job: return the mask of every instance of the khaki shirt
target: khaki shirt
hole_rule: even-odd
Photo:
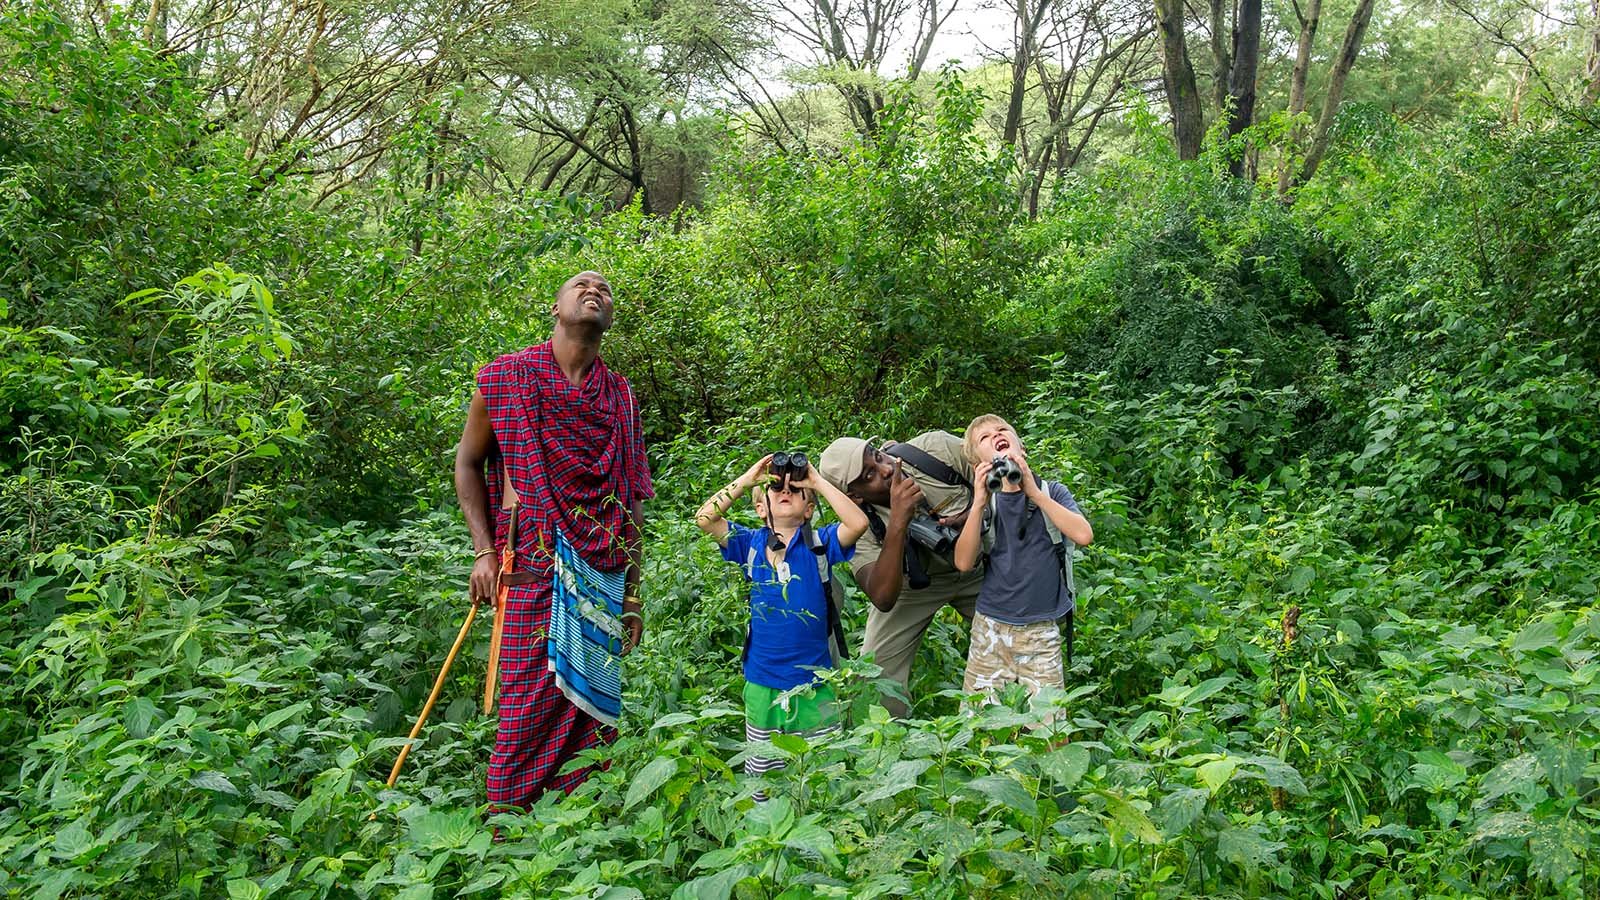
[[[963,485],[948,485],[922,472],[906,460],[903,471],[921,487],[927,507],[920,511],[938,518],[961,514],[970,506],[972,492]],[[973,467],[965,457],[960,438],[942,430],[926,432],[904,442],[949,465],[970,482],[973,474]],[[876,562],[882,550],[882,544],[869,528],[858,541],[851,562],[853,572],[859,577],[864,568]],[[965,577],[947,560],[912,542],[913,551],[918,553],[930,578],[955,575]],[[891,512],[888,507],[873,504],[873,508],[880,519],[887,523]]]

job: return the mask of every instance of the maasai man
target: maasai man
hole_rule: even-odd
[[[587,778],[588,768],[558,774],[577,753],[612,739],[620,702],[619,656],[638,644],[643,634],[639,602],[641,502],[655,495],[645,456],[638,407],[627,380],[599,359],[600,342],[613,320],[612,288],[600,273],[582,272],[561,285],[553,305],[554,330],[550,341],[498,358],[480,370],[455,462],[455,487],[477,556],[469,581],[472,602],[492,601],[501,582],[509,585],[501,647],[499,725],[487,775],[487,797],[493,809],[526,808],[551,789],[569,792]],[[509,534],[515,534],[511,575],[502,575],[500,558]]]

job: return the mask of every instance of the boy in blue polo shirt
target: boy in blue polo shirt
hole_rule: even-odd
[[[769,471],[772,458],[770,453],[704,503],[695,517],[699,529],[719,541],[724,559],[741,565],[751,583],[751,620],[744,668],[747,741],[769,740],[775,732],[812,737],[839,729],[835,692],[825,683],[781,700],[782,693],[816,682],[815,669],[832,668],[827,590],[822,569],[851,558],[857,540],[869,525],[866,515],[839,490],[807,466],[804,475],[775,480]],[[726,520],[725,514],[735,499],[753,488],[755,510],[765,524],[756,530]],[[809,533],[817,493],[827,501],[841,521]],[[752,756],[745,761],[746,774],[760,774],[783,767],[782,760]]]

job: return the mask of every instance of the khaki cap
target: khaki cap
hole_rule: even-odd
[[[816,467],[823,477],[841,491],[848,491],[850,484],[860,476],[863,470],[865,450],[870,446],[868,441],[854,437],[842,437],[833,441],[823,452]]]

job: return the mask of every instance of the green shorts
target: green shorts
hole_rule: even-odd
[[[747,682],[744,691],[746,718],[745,737],[750,742],[768,741],[776,733],[796,734],[809,739],[840,731],[841,727],[836,692],[826,684],[817,684],[784,700],[779,699],[784,692],[773,688]],[[784,761],[773,757],[751,756],[745,759],[744,770],[748,775],[760,775],[784,768]],[[755,799],[764,800],[766,794],[758,792]]]
[[[804,734],[835,723],[840,718],[835,690],[827,684],[815,684],[808,690],[793,695],[784,700],[779,699],[784,692],[773,688],[747,682],[744,689],[745,710],[748,724],[759,731]]]

